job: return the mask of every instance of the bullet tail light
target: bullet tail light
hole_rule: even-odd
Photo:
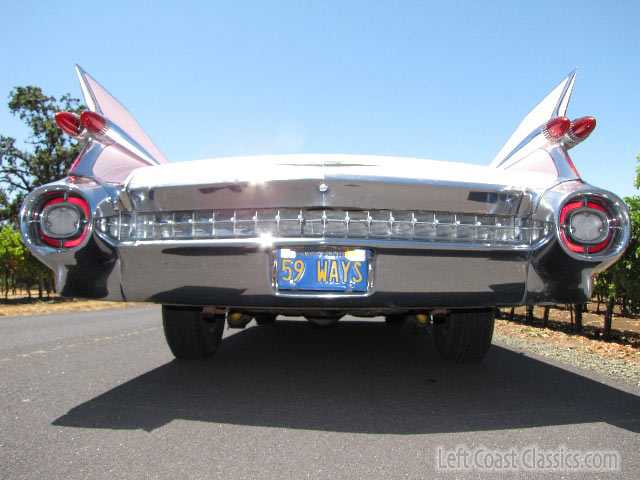
[[[56,123],[61,130],[69,135],[76,137],[81,135],[84,129],[84,127],[78,115],[74,113],[70,112],[57,112],[55,115],[55,119]]]
[[[103,135],[107,132],[108,128],[108,120],[101,115],[95,112],[90,111],[86,111],[81,113],[80,120],[82,124],[90,133],[98,135]]]
[[[571,125],[571,121],[566,117],[562,116],[553,118],[543,125],[542,132],[547,139],[551,141],[558,140],[564,136],[569,130]]]
[[[595,128],[596,124],[596,119],[591,116],[587,116],[576,119],[572,122],[567,134],[570,144],[573,145],[577,144],[585,140],[592,133]]]

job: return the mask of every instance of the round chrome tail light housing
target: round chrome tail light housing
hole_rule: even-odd
[[[560,236],[564,244],[570,251],[581,254],[590,255],[605,251],[611,243],[616,231],[620,228],[614,212],[604,199],[586,196],[575,199],[572,199],[565,203],[560,212],[559,221]]]
[[[90,210],[87,201],[77,193],[68,190],[64,191],[57,190],[42,193],[32,201],[28,214],[28,227],[26,231],[27,235],[34,243],[52,247],[66,249],[78,246],[83,242],[88,233],[90,221]]]

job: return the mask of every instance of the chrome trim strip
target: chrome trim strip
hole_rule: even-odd
[[[495,165],[495,168],[499,168],[503,165],[509,160],[519,151],[526,146],[535,138],[542,134],[543,127],[541,126],[535,129],[504,157],[500,162]]]
[[[95,135],[93,136],[98,142],[108,144],[114,144],[125,150],[127,152],[152,165],[160,165],[160,162],[158,161],[146,150],[125,131],[113,121],[107,120],[106,130],[104,134]]]
[[[556,107],[553,112],[552,117],[565,116],[571,96],[578,70],[576,67],[568,76],[568,80],[563,90],[557,103]]]
[[[527,252],[538,248],[553,237],[547,236],[535,244],[520,244],[516,245],[506,244],[461,243],[441,242],[422,242],[395,240],[350,238],[346,239],[336,238],[278,238],[262,239],[258,238],[236,239],[171,240],[156,240],[141,242],[128,241],[116,242],[96,228],[95,233],[107,242],[115,246],[130,247],[143,247],[147,246],[171,248],[196,247],[242,247],[250,249],[260,249],[267,250],[271,248],[293,246],[318,246],[390,248],[432,250],[501,251],[516,251]]]

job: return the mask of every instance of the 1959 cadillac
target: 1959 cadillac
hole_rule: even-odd
[[[577,72],[573,71],[527,116],[489,166],[403,158],[354,155],[283,155],[223,158],[170,164],[127,110],[84,70],[76,68],[88,110],[79,115],[60,111],[55,119],[62,130],[87,142],[65,179],[38,188],[27,197],[21,211],[21,232],[30,250],[55,272],[58,292],[64,296],[123,301],[144,301],[162,304],[164,330],[169,347],[178,359],[213,356],[220,343],[224,326],[241,327],[254,318],[259,325],[271,325],[278,315],[303,316],[316,326],[334,325],[345,314],[367,317],[385,316],[389,323],[411,322],[431,324],[438,352],[447,360],[467,363],[482,360],[491,344],[495,306],[580,303],[591,298],[592,276],[616,262],[629,241],[630,225],[625,203],[617,196],[587,184],[580,177],[567,152],[590,135],[596,123],[592,116],[571,120],[565,115]]]

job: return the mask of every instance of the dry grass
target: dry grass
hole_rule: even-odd
[[[579,351],[619,360],[629,364],[640,365],[640,322],[638,318],[614,316],[613,322],[612,339],[608,341],[602,338],[602,316],[591,311],[584,314],[583,323],[584,327],[582,333],[575,333],[572,328],[569,311],[563,308],[551,308],[549,318],[549,328],[544,328],[541,321],[543,310],[540,306],[534,309],[534,325],[527,324],[525,307],[518,307],[515,311],[516,315],[513,322],[505,319],[509,318],[509,309],[502,309],[504,319],[497,319],[495,329],[498,334],[556,345],[560,348]],[[589,305],[590,310],[594,307]]]
[[[90,311],[106,309],[125,308],[148,305],[144,303],[130,302],[115,302],[88,300],[82,300],[63,298],[56,295],[41,300],[37,299],[37,292],[32,292],[32,299],[27,298],[26,293],[21,292],[17,295],[9,295],[8,300],[0,299],[0,317],[7,316],[38,315],[40,314],[85,311]]]

